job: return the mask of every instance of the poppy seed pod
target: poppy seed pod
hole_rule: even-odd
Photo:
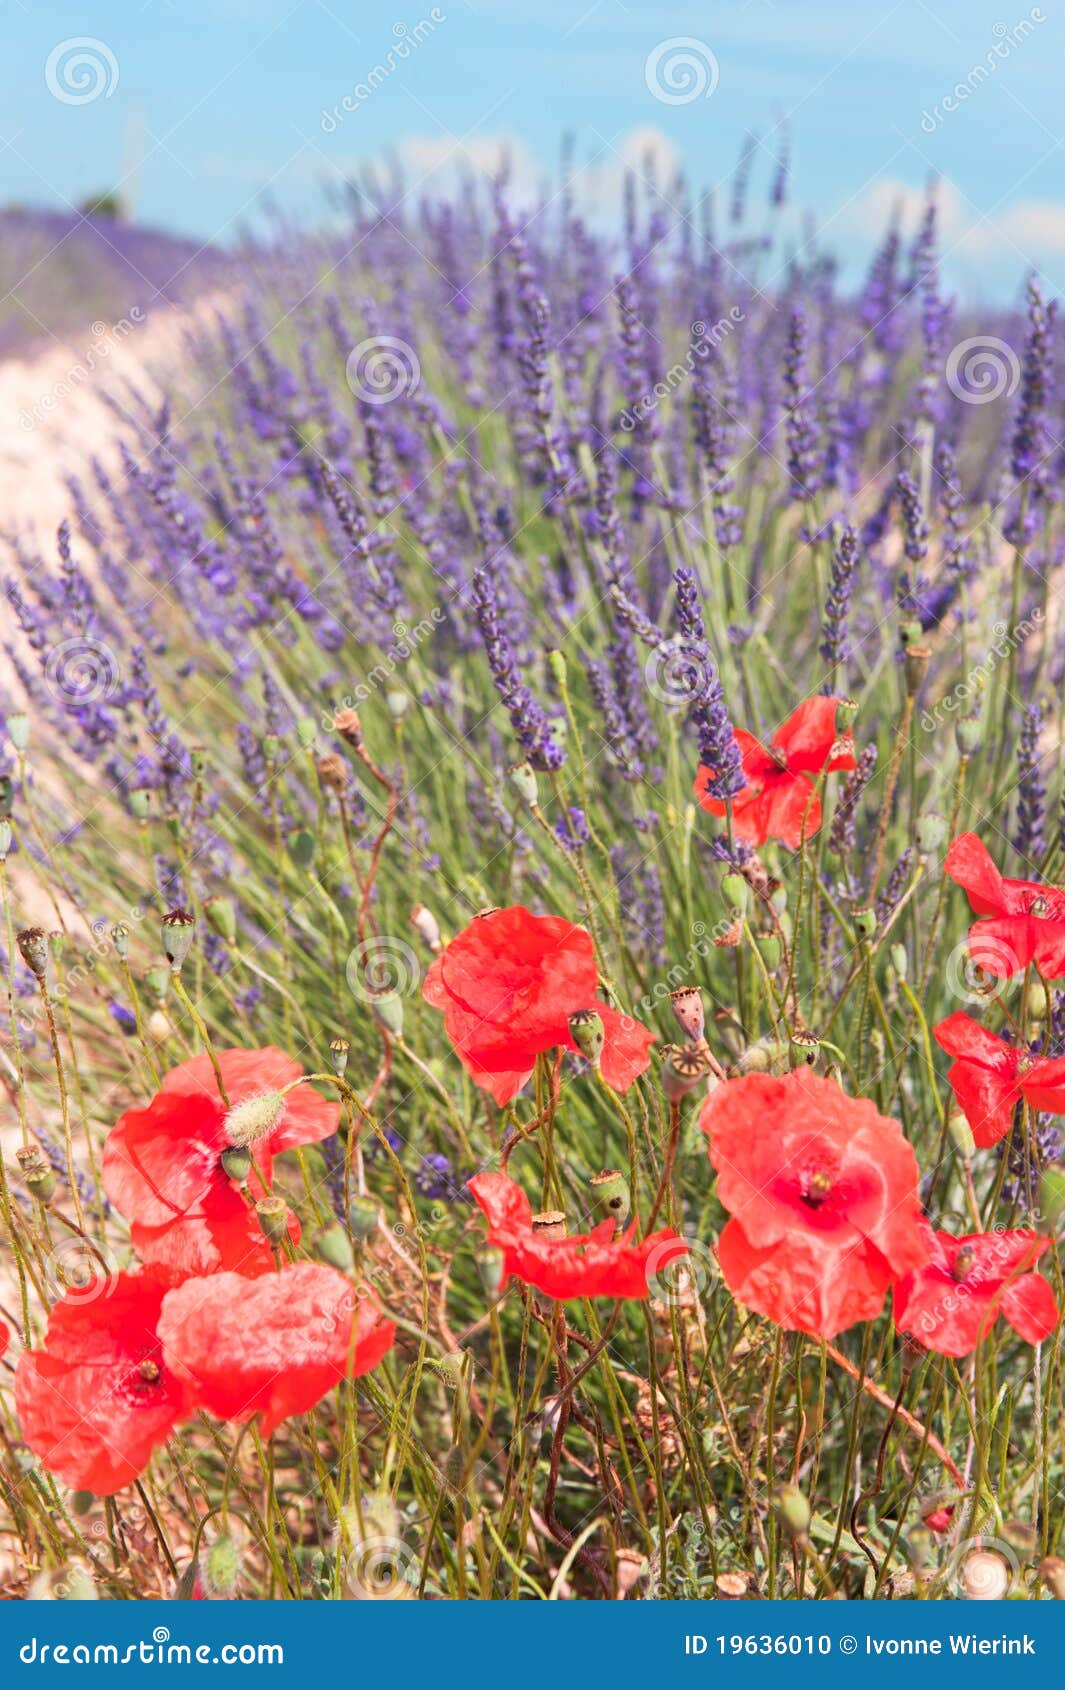
[[[856,700],[849,698],[841,698],[837,700],[835,724],[836,732],[841,735],[847,734],[852,727],[858,715],[859,706]]]
[[[591,1178],[589,1182],[593,1203],[607,1206],[619,1226],[624,1226],[629,1217],[631,1209],[629,1184],[621,1172],[614,1170],[605,1170]]]
[[[317,738],[317,723],[313,717],[305,716],[298,719],[295,725],[296,738],[302,749],[309,750],[313,748]]]
[[[605,1040],[605,1032],[602,1018],[597,1011],[589,1009],[581,1009],[571,1013],[568,1017],[568,1024],[571,1036],[580,1053],[595,1067],[599,1066]]]
[[[507,770],[508,779],[522,801],[530,807],[535,806],[538,800],[538,784],[535,772],[528,761],[512,765]]]
[[[220,1159],[223,1170],[229,1178],[239,1185],[244,1185],[247,1181],[252,1167],[252,1156],[249,1147],[241,1145],[235,1145],[228,1148],[221,1153]]]
[[[980,750],[983,740],[983,729],[979,716],[971,715],[957,719],[955,726],[955,738],[958,751],[964,757],[971,756]]]
[[[820,1041],[816,1035],[808,1032],[797,1032],[791,1036],[789,1044],[789,1067],[813,1066],[817,1062],[820,1052]]]
[[[373,994],[370,998],[370,1007],[375,1019],[384,1030],[395,1038],[402,1038],[404,1019],[404,1009],[402,997],[395,990],[391,990]]]
[[[172,973],[178,974],[189,952],[194,934],[194,917],[186,910],[176,908],[163,915],[162,922],[162,939],[163,949]]]
[[[354,749],[361,749],[363,742],[363,738],[360,718],[354,709],[349,708],[340,711],[335,715],[333,723],[334,730],[343,741]]]
[[[351,1241],[340,1221],[320,1230],[314,1240],[314,1246],[319,1257],[331,1266],[342,1272],[350,1271],[354,1260]]]
[[[13,832],[8,820],[0,820],[0,862],[5,862],[10,852],[13,841]]]
[[[128,930],[125,926],[119,925],[111,929],[110,936],[116,952],[120,959],[124,960],[128,957],[129,949],[129,935]]]
[[[262,1200],[255,1205],[255,1211],[260,1229],[267,1241],[275,1248],[279,1247],[285,1238],[288,1230],[288,1208],[283,1198],[271,1197]]]
[[[150,813],[151,801],[149,792],[143,788],[135,788],[128,795],[128,804],[131,816],[139,822],[143,823],[147,821]]]
[[[269,733],[264,735],[261,741],[261,747],[264,758],[268,765],[273,765],[277,760],[280,750],[281,739],[275,734]]]
[[[943,817],[935,812],[928,812],[918,818],[915,825],[914,838],[919,853],[923,856],[927,856],[939,849],[946,837],[947,825]]]
[[[1043,1224],[1056,1233],[1065,1218],[1065,1168],[1060,1165],[1050,1165],[1041,1172],[1039,1187],[1039,1208]]]
[[[16,712],[8,716],[6,720],[7,731],[13,747],[18,753],[24,753],[28,747],[29,742],[30,722],[27,714],[20,712]]]
[[[392,689],[386,693],[385,698],[386,707],[392,722],[399,723],[406,715],[410,706],[410,697],[408,693],[400,689]]]
[[[233,905],[230,900],[221,895],[213,895],[204,901],[204,913],[210,926],[228,945],[232,946],[236,939],[236,917]]]
[[[364,1243],[377,1231],[380,1218],[380,1210],[376,1201],[370,1197],[361,1195],[353,1198],[348,1208],[348,1223],[350,1234],[356,1243]]]
[[[20,931],[17,935],[17,946],[24,962],[38,980],[43,980],[46,975],[49,958],[49,950],[47,937],[43,929],[35,927]]]
[[[662,1053],[663,1058],[661,1072],[663,1089],[670,1102],[676,1102],[696,1088],[710,1073],[710,1063],[706,1051],[694,1046],[674,1046],[666,1046]]]
[[[318,778],[322,786],[340,795],[346,791],[349,780],[349,766],[339,754],[331,752],[317,758],[315,766]]]
[[[775,933],[757,935],[756,941],[757,947],[768,971],[773,974],[780,966],[782,959],[782,950],[780,936]]]
[[[350,1049],[349,1041],[341,1037],[335,1037],[330,1042],[329,1047],[331,1064],[334,1073],[338,1078],[342,1078],[346,1070]]]
[[[911,649],[920,642],[923,632],[919,620],[907,619],[900,622],[899,633],[900,648],[905,652]]]
[[[772,1501],[773,1510],[778,1519],[794,1538],[801,1539],[807,1535],[811,1521],[811,1510],[809,1502],[804,1493],[795,1484],[784,1484],[777,1487],[773,1494]]]
[[[907,692],[911,697],[917,693],[926,675],[932,656],[931,647],[915,645],[906,650],[904,661],[904,672]]]
[[[957,1107],[952,1107],[948,1114],[947,1121],[947,1130],[953,1146],[962,1161],[967,1163],[971,1161],[975,1150],[975,1141],[972,1129],[963,1111]]]
[[[737,872],[728,872],[721,879],[721,891],[726,907],[738,917],[746,915],[749,904],[749,886],[744,877]]]
[[[889,949],[889,958],[891,965],[899,979],[906,979],[908,969],[908,957],[905,945],[899,941],[891,945]]]
[[[161,1005],[166,999],[170,985],[170,971],[159,967],[152,967],[145,972],[144,983],[146,988],[156,1002]]]
[[[705,1037],[705,1014],[700,992],[697,987],[689,986],[670,992],[670,1003],[676,1020],[690,1042],[697,1042]]]
[[[43,1204],[50,1202],[56,1191],[56,1178],[54,1172],[37,1146],[21,1146],[15,1153],[27,1189],[33,1197]]]
[[[442,947],[440,927],[435,916],[426,906],[419,904],[412,909],[410,921],[418,935],[434,955],[438,953]]]
[[[555,1241],[566,1237],[566,1221],[565,1214],[557,1209],[533,1214],[531,1218],[532,1231],[540,1240]]]
[[[484,1289],[489,1296],[497,1296],[501,1290],[506,1278],[505,1253],[499,1246],[484,1243],[475,1252],[476,1265]]]
[[[865,939],[873,938],[878,926],[876,914],[873,908],[866,906],[853,911],[854,928],[858,937]]]

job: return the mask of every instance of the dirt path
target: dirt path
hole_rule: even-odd
[[[117,459],[116,438],[123,432],[121,418],[104,400],[107,393],[124,403],[131,385],[151,400],[161,399],[160,378],[182,358],[184,332],[196,323],[207,321],[223,300],[213,295],[188,308],[164,307],[111,324],[98,322],[86,326],[83,338],[52,346],[35,357],[0,361],[0,536],[33,535],[46,542],[71,506],[65,480],[71,475],[86,476],[93,455],[112,466]]]

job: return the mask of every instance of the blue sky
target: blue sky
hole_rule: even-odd
[[[282,205],[313,221],[322,211],[321,181],[393,151],[402,157],[412,184],[443,182],[459,156],[490,164],[509,147],[519,189],[528,193],[557,160],[560,134],[574,132],[583,190],[600,208],[615,195],[626,163],[681,161],[703,185],[727,178],[746,130],[764,138],[758,166],[764,188],[783,116],[792,134],[795,205],[814,219],[826,243],[856,266],[894,201],[915,205],[929,176],[940,175],[948,278],[963,298],[1014,293],[1031,267],[1065,288],[1065,161],[1060,79],[1065,47],[1065,5],[1055,0],[1031,8],[1019,0],[737,0],[727,5],[673,5],[641,0],[452,0],[349,4],[342,0],[92,0],[83,4],[0,0],[5,49],[0,74],[0,198],[58,205],[114,184],[141,133],[138,217],[205,238],[231,239],[266,187]],[[648,86],[648,59],[662,43],[688,37],[714,91],[682,103],[666,103]],[[110,92],[80,104],[56,96],[45,70],[54,48],[88,36]],[[340,107],[377,65],[387,72],[351,112]],[[421,19],[429,24],[404,60],[394,52],[404,26],[410,36]]]

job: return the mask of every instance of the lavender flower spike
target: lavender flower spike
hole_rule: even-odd
[[[692,663],[694,701],[691,716],[698,732],[700,763],[711,772],[705,782],[705,791],[713,798],[726,803],[746,785],[740,750],[729,714],[719,676],[708,647],[695,578],[692,570],[681,568],[675,574],[677,620]]]

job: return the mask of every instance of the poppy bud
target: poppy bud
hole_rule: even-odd
[[[240,1186],[245,1184],[251,1171],[252,1157],[250,1149],[242,1145],[229,1147],[221,1153],[220,1160],[223,1170],[228,1177]]]
[[[342,1272],[348,1272],[353,1264],[353,1253],[350,1240],[342,1225],[338,1221],[332,1225],[321,1229],[315,1237],[314,1243],[318,1256],[330,1265]]]
[[[119,925],[111,929],[110,936],[116,952],[120,959],[124,960],[128,957],[129,949],[129,936],[128,929],[124,926]]]
[[[128,794],[128,804],[131,816],[139,822],[144,823],[149,818],[151,801],[149,792],[143,788],[135,788]]]
[[[1031,1019],[1038,1022],[1042,1022],[1046,1020],[1050,1012],[1050,995],[1044,982],[1038,978],[1034,978],[1029,982],[1028,995],[1028,1009]]]
[[[1039,1577],[1055,1600],[1065,1600],[1065,1559],[1055,1556],[1043,1558],[1039,1566]]]
[[[853,919],[855,931],[858,936],[865,939],[871,938],[876,932],[878,923],[875,911],[867,906],[854,910]]]
[[[312,866],[315,857],[316,843],[313,835],[307,829],[298,829],[287,836],[286,844],[290,857],[297,868],[307,870]]]
[[[1041,1217],[1049,1231],[1056,1232],[1059,1228],[1065,1215],[1065,1167],[1052,1164],[1045,1168],[1041,1174],[1039,1188],[1039,1205]]]
[[[789,1044],[789,1067],[794,1068],[805,1066],[813,1066],[817,1062],[820,1051],[820,1041],[816,1035],[806,1032],[797,1032],[791,1036]]]
[[[920,855],[926,856],[938,850],[946,837],[947,825],[942,816],[935,812],[928,812],[917,818],[914,833],[915,842]]]
[[[301,748],[305,750],[310,750],[316,742],[318,730],[316,720],[309,716],[303,716],[296,721],[295,730],[297,740]]]
[[[891,965],[899,979],[907,978],[908,958],[905,945],[899,941],[891,945],[889,951],[889,957]]]
[[[279,1120],[284,1110],[284,1097],[278,1090],[268,1089],[243,1098],[230,1108],[224,1118],[224,1131],[231,1146],[244,1148],[252,1146],[269,1133]]]
[[[772,1501],[773,1510],[783,1526],[797,1539],[805,1538],[811,1521],[811,1511],[809,1502],[803,1492],[795,1484],[784,1484],[777,1487],[773,1494]]]
[[[858,714],[859,706],[856,700],[849,698],[842,698],[837,701],[835,721],[835,730],[837,734],[842,735],[847,734],[852,727]]]
[[[287,1235],[288,1227],[288,1210],[285,1201],[279,1197],[269,1197],[256,1203],[255,1211],[260,1229],[273,1248],[279,1247]]]
[[[948,1113],[947,1122],[948,1133],[955,1150],[964,1163],[971,1162],[975,1149],[975,1141],[971,1127],[963,1111],[953,1106]]]
[[[782,1053],[779,1045],[771,1041],[759,1040],[742,1052],[738,1060],[737,1066],[741,1074],[766,1073],[770,1071],[774,1062]]]
[[[152,967],[145,972],[144,979],[145,986],[157,1003],[162,1004],[167,996],[170,984],[170,971],[159,967]]]
[[[56,1191],[56,1178],[54,1172],[43,1156],[38,1147],[32,1145],[20,1147],[16,1151],[16,1155],[27,1189],[33,1197],[43,1204],[50,1202]]]
[[[204,907],[205,915],[210,926],[228,945],[234,945],[236,938],[236,918],[234,908],[230,900],[220,895],[214,895],[205,900]]]
[[[782,958],[781,940],[777,933],[769,933],[757,936],[756,945],[762,957],[768,972],[772,974],[780,967]]]
[[[353,1198],[348,1208],[348,1225],[351,1236],[358,1243],[364,1243],[377,1231],[380,1218],[380,1210],[376,1201],[370,1197],[361,1195]]]
[[[566,660],[563,652],[556,647],[547,652],[547,662],[553,676],[560,685],[565,685],[567,672]]]
[[[362,748],[363,740],[360,718],[355,710],[349,708],[338,712],[334,718],[333,726],[335,731],[342,740],[354,749]]]
[[[693,1046],[674,1046],[666,1046],[662,1053],[663,1060],[661,1072],[663,1089],[669,1101],[675,1102],[695,1089],[710,1074],[710,1064],[706,1052]]]
[[[162,940],[164,953],[174,975],[179,973],[190,949],[194,933],[194,918],[188,911],[178,908],[167,912],[162,919]]]
[[[184,1569],[175,1588],[173,1600],[194,1600],[204,1595],[200,1566],[198,1560],[192,1559]]]
[[[410,695],[401,689],[394,689],[386,692],[385,699],[386,707],[393,722],[397,723],[401,721],[407,713],[410,705]]]
[[[602,1019],[597,1011],[590,1009],[582,1009],[569,1014],[568,1021],[570,1034],[579,1051],[593,1067],[598,1068],[605,1040],[605,1033]]]
[[[13,841],[13,831],[8,821],[2,820],[0,824],[0,862],[5,862],[10,852]]]
[[[338,1078],[342,1078],[347,1066],[350,1048],[349,1042],[346,1038],[336,1037],[330,1041],[329,1047],[331,1063],[334,1073]]]
[[[203,1568],[204,1585],[209,1596],[221,1598],[231,1597],[237,1586],[240,1572],[240,1555],[237,1544],[231,1534],[222,1530],[211,1544],[204,1559]]]
[[[931,659],[931,650],[928,646],[915,645],[906,650],[904,661],[904,672],[907,692],[911,697],[917,693],[926,675]]]
[[[280,750],[280,739],[276,734],[268,733],[261,739],[261,747],[264,758],[269,765],[273,765],[276,761]]]
[[[918,621],[909,619],[901,621],[899,629],[899,642],[904,653],[920,642],[923,631]]]
[[[426,906],[419,904],[412,909],[410,921],[416,932],[434,955],[438,953],[442,947],[440,927],[435,916]]]
[[[522,801],[531,807],[536,805],[538,798],[538,785],[536,775],[530,763],[527,761],[509,766],[507,772],[508,779]]]
[[[689,1041],[697,1042],[705,1037],[705,1014],[700,992],[697,987],[689,986],[671,992],[670,997],[671,1007],[678,1023]]]
[[[30,725],[28,714],[17,712],[7,716],[6,725],[9,737],[15,750],[20,753],[25,752],[28,746]]]
[[[955,739],[959,753],[966,757],[973,755],[981,748],[983,737],[982,723],[977,715],[972,715],[958,719],[955,725]]]
[[[726,907],[738,917],[744,916],[747,912],[749,901],[749,885],[741,874],[734,872],[728,872],[721,879],[721,891]]]
[[[604,1170],[589,1180],[593,1203],[606,1205],[620,1228],[628,1221],[631,1207],[629,1185],[622,1173],[616,1170]]]
[[[372,994],[369,1001],[371,1010],[375,1018],[385,1031],[396,1038],[402,1038],[404,1019],[404,1011],[402,997],[394,990]]]
[[[493,1297],[498,1296],[506,1279],[505,1258],[504,1252],[498,1245],[484,1244],[475,1251],[475,1261],[482,1284],[487,1294]]]
[[[34,927],[17,933],[17,945],[24,962],[38,980],[43,980],[46,975],[49,957],[47,937],[43,929]]]

